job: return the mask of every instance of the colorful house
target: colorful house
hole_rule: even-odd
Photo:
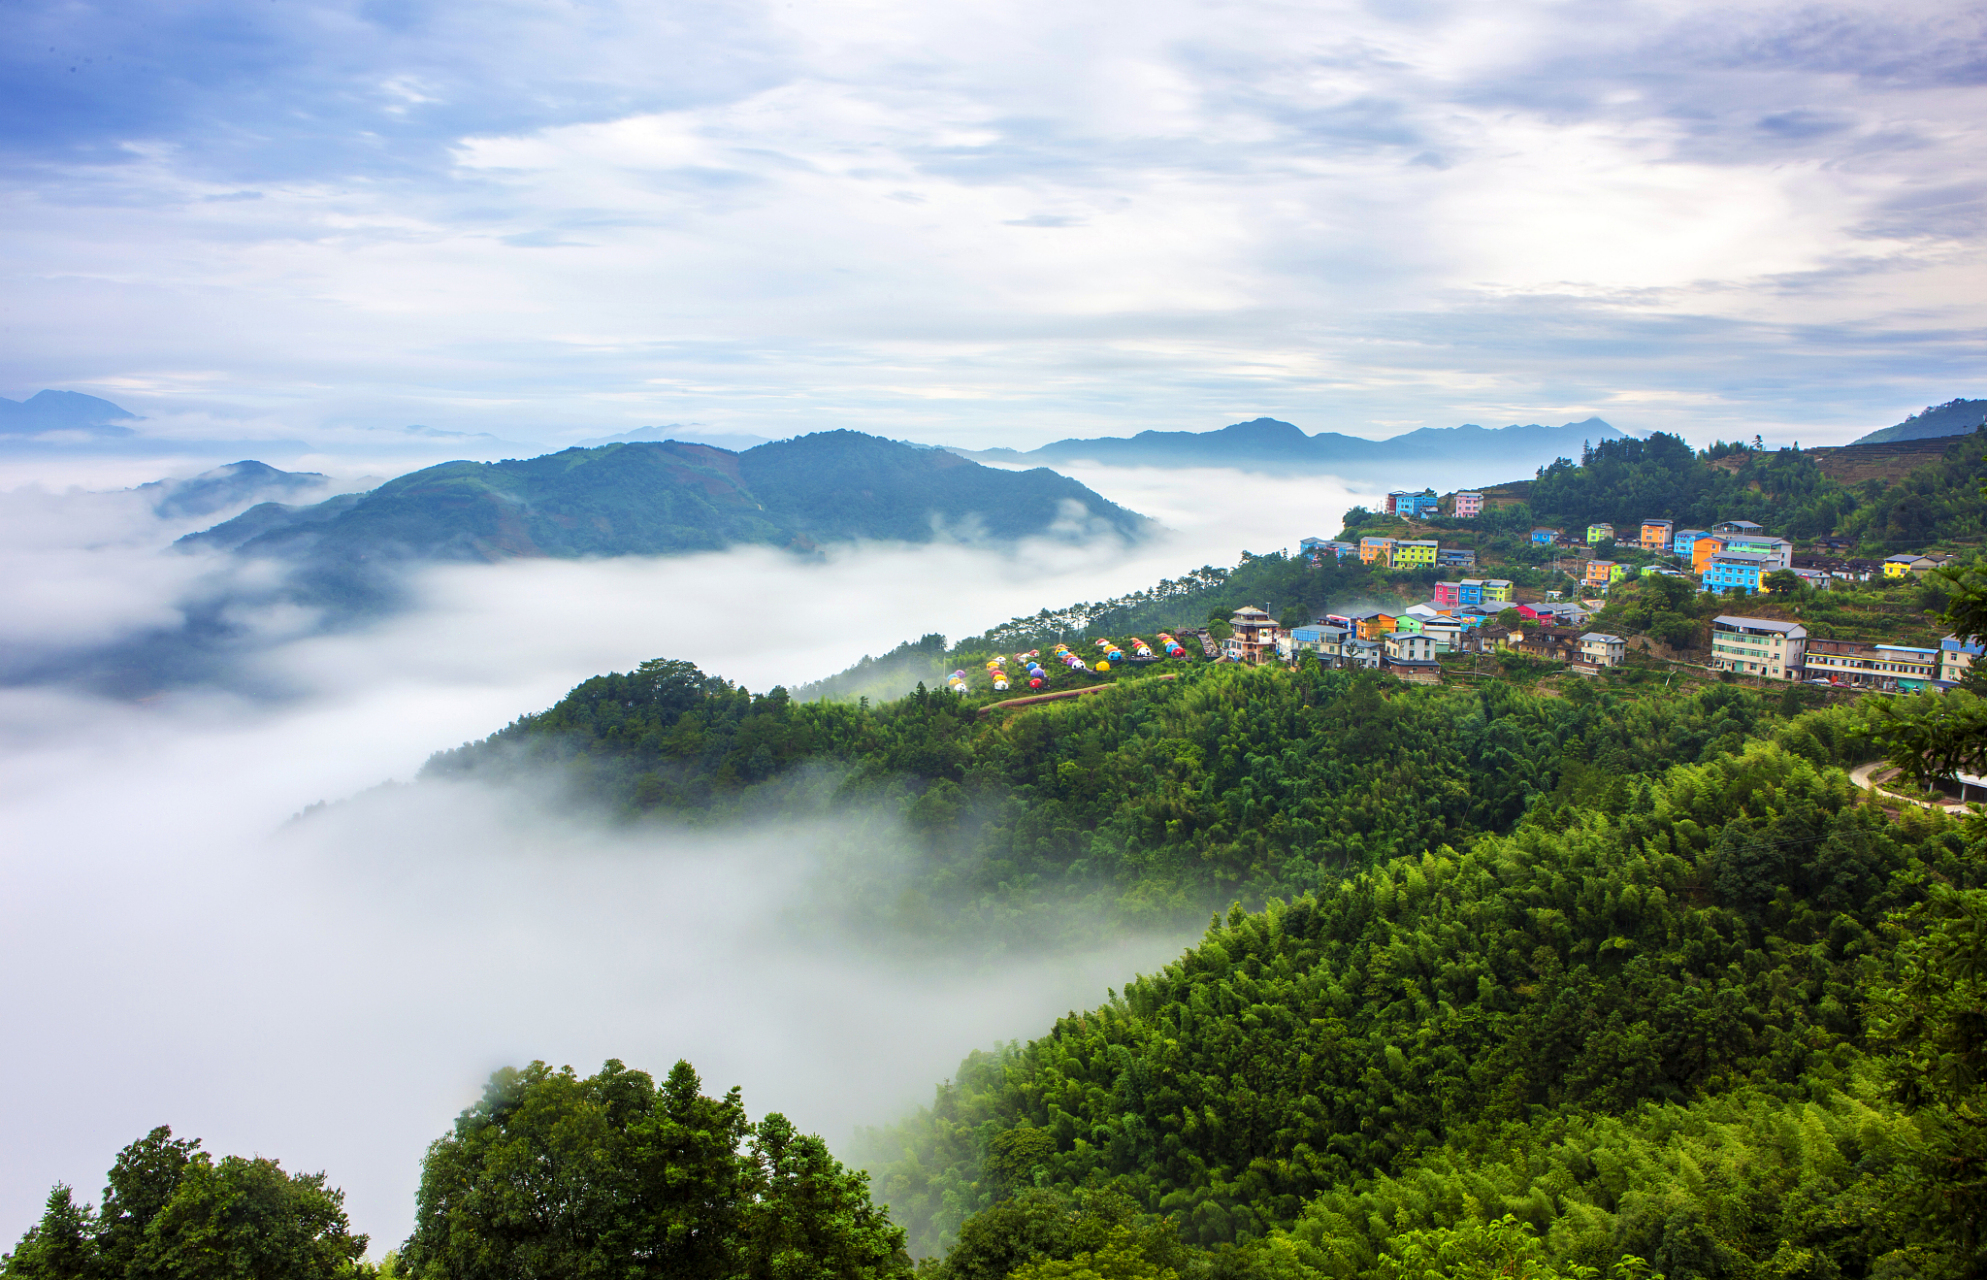
[[[1763,591],[1762,577],[1770,571],[1768,557],[1740,552],[1722,552],[1712,557],[1710,568],[1703,578],[1703,589],[1710,592],[1723,592],[1737,588],[1751,594]]]
[[[1395,540],[1389,537],[1379,536],[1365,536],[1360,539],[1359,548],[1359,557],[1362,563],[1370,565],[1377,564],[1382,567],[1390,567],[1392,563],[1392,555]]]
[[[1977,641],[1965,641],[1956,636],[1947,636],[1940,643],[1938,679],[1949,682],[1958,682],[1967,675],[1974,660],[1982,656],[1983,646]]]
[[[1454,581],[1439,581],[1433,585],[1433,602],[1440,608],[1455,608],[1463,603],[1460,594],[1462,583]]]
[[[1692,562],[1692,571],[1700,575],[1708,574],[1714,557],[1725,550],[1725,539],[1715,534],[1706,533],[1693,543],[1691,552]]]
[[[1398,616],[1376,611],[1353,616],[1353,620],[1355,633],[1360,640],[1378,641],[1385,635],[1393,633],[1398,621]]]
[[[1657,552],[1668,551],[1672,540],[1674,531],[1674,522],[1667,519],[1646,519],[1641,523],[1639,543],[1643,549]]]
[[[1914,563],[1922,557],[1914,553],[1905,553],[1887,557],[1883,562],[1883,573],[1886,578],[1902,578],[1911,575]]]
[[[1390,634],[1416,634],[1421,632],[1424,626],[1424,619],[1412,613],[1404,613],[1395,617],[1395,624]]]
[[[1390,514],[1416,519],[1425,514],[1435,514],[1439,509],[1439,497],[1431,487],[1423,491],[1393,491],[1388,495],[1386,509]]]
[[[1692,557],[1695,544],[1698,539],[1710,536],[1707,530],[1685,529],[1675,531],[1670,549],[1672,553],[1680,557]]]
[[[1598,522],[1588,525],[1586,532],[1586,540],[1589,545],[1595,545],[1605,541],[1614,540],[1616,536],[1614,528],[1610,523]]]
[[[1761,534],[1722,534],[1726,551],[1764,556],[1769,562],[1769,571],[1791,567],[1793,546],[1788,540]]]
[[[1482,599],[1484,604],[1510,603],[1514,597],[1514,585],[1510,580],[1488,579],[1483,581],[1482,588],[1483,592]]]
[[[1533,544],[1544,545],[1550,545],[1556,541],[1559,535],[1559,530],[1551,528],[1541,528],[1531,529],[1530,540]]]
[[[1397,540],[1393,545],[1392,567],[1399,569],[1424,567],[1431,568],[1435,567],[1438,542],[1431,540]]]
[[[1324,556],[1329,555],[1341,561],[1358,553],[1358,548],[1356,544],[1313,537],[1307,537],[1300,540],[1300,554],[1315,561],[1322,560]]]
[[[1611,583],[1625,576],[1628,571],[1627,566],[1611,561],[1598,559],[1587,562],[1583,584],[1590,588],[1605,588]]]
[[[1454,514],[1456,518],[1473,518],[1479,516],[1483,509],[1483,496],[1481,492],[1456,492],[1454,500]]]

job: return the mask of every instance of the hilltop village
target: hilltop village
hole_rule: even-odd
[[[1374,570],[1454,572],[1431,583],[1428,599],[1398,609],[1324,614],[1309,625],[1280,627],[1261,609],[1245,608],[1230,617],[1222,656],[1241,662],[1290,661],[1306,651],[1332,666],[1378,668],[1412,679],[1439,678],[1441,655],[1498,650],[1564,662],[1583,675],[1622,665],[1630,653],[1629,639],[1611,630],[1586,628],[1628,611],[1608,607],[1623,586],[1651,582],[1667,602],[1681,604],[1683,596],[1728,597],[1734,609],[1710,618],[1705,666],[1715,673],[1836,687],[1903,691],[1952,686],[1962,679],[1980,648],[1947,635],[1931,643],[1882,643],[1818,635],[1783,607],[1764,617],[1743,609],[1744,598],[1778,595],[1795,608],[1822,593],[1870,585],[1902,587],[1959,560],[1958,554],[1910,550],[1871,560],[1839,555],[1844,540],[1821,538],[1805,551],[1752,520],[1736,519],[1691,529],[1668,517],[1650,517],[1627,529],[1599,520],[1582,528],[1532,527],[1523,536],[1538,570],[1526,576],[1551,585],[1529,592],[1507,577],[1461,575],[1479,566],[1477,539],[1366,534],[1354,540],[1306,537],[1299,546],[1305,561],[1355,561]],[[1427,490],[1390,492],[1379,515],[1413,526],[1444,515],[1453,529],[1484,517],[1486,494],[1467,490],[1444,495]]]

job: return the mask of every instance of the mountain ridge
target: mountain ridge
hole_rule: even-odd
[[[1531,424],[1489,429],[1472,423],[1450,428],[1422,428],[1380,441],[1330,432],[1308,435],[1290,422],[1264,416],[1205,432],[1143,431],[1133,436],[1060,440],[1027,452],[1008,449],[952,450],[976,461],[1096,462],[1105,465],[1234,467],[1247,470],[1263,466],[1326,473],[1362,473],[1419,461],[1479,462],[1485,465],[1519,465],[1538,453],[1541,466],[1557,456],[1573,456],[1588,441],[1626,437],[1625,433],[1597,416],[1555,427]]]
[[[300,508],[267,502],[176,544],[294,559],[463,561],[686,553],[751,543],[811,551],[823,543],[859,539],[930,541],[943,536],[1014,538],[1101,530],[1136,538],[1151,524],[1075,481],[1043,468],[1019,473],[984,466],[942,450],[919,449],[851,431],[834,431],[761,445],[740,453],[704,444],[674,441],[622,443],[497,462],[454,461],[408,473],[367,492]]]

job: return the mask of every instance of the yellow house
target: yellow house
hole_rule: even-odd
[[[1486,603],[1510,603],[1513,599],[1513,583],[1509,580],[1486,579],[1483,583],[1483,598]]]
[[[1413,567],[1431,567],[1435,566],[1438,543],[1432,540],[1400,540],[1393,544],[1392,567],[1398,568]]]
[[[1692,571],[1701,575],[1709,571],[1713,558],[1725,550],[1725,538],[1708,534],[1695,540],[1692,546]]]
[[[1588,526],[1586,533],[1586,540],[1591,546],[1604,541],[1615,539],[1616,535],[1612,524],[1605,522],[1596,522]]]
[[[1371,536],[1360,538],[1359,552],[1362,563],[1369,564],[1377,563],[1384,567],[1391,567],[1395,540],[1388,537]]]
[[[1899,578],[1911,576],[1913,563],[1919,559],[1919,555],[1907,553],[1887,557],[1883,563],[1883,573],[1886,578]]]

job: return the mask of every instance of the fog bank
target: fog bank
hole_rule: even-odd
[[[806,913],[808,879],[832,830],[607,831],[549,811],[528,794],[446,786],[373,788],[411,775],[426,756],[548,705],[581,678],[657,656],[682,657],[756,689],[816,678],[928,630],[970,635],[1013,615],[1132,590],[1192,567],[1330,532],[1350,497],[1326,482],[1171,472],[1098,478],[1100,492],[1163,517],[1174,531],[1146,546],[850,547],[812,563],[762,549],[673,559],[446,566],[416,578],[417,608],[367,630],[326,637],[276,629],[242,660],[296,695],[273,703],[195,687],[131,705],[44,687],[0,690],[0,961],[10,975],[0,1005],[19,1047],[1,1066],[0,1247],[11,1247],[58,1178],[95,1200],[115,1150],[162,1121],[222,1152],[261,1153],[332,1176],[377,1254],[406,1233],[420,1155],[496,1066],[541,1058],[591,1071],[610,1055],[656,1072],[687,1056],[714,1090],[740,1083],[754,1115],[781,1109],[847,1151],[851,1131],[920,1103],[970,1049],[1033,1034],[1176,953],[1186,937],[1110,939],[1081,954],[998,963],[931,963],[821,931]],[[13,624],[24,638],[58,644],[85,621],[173,607],[175,585],[144,538],[88,540],[53,514],[5,548],[35,590]],[[307,804],[352,797],[297,824],[288,820]]]

